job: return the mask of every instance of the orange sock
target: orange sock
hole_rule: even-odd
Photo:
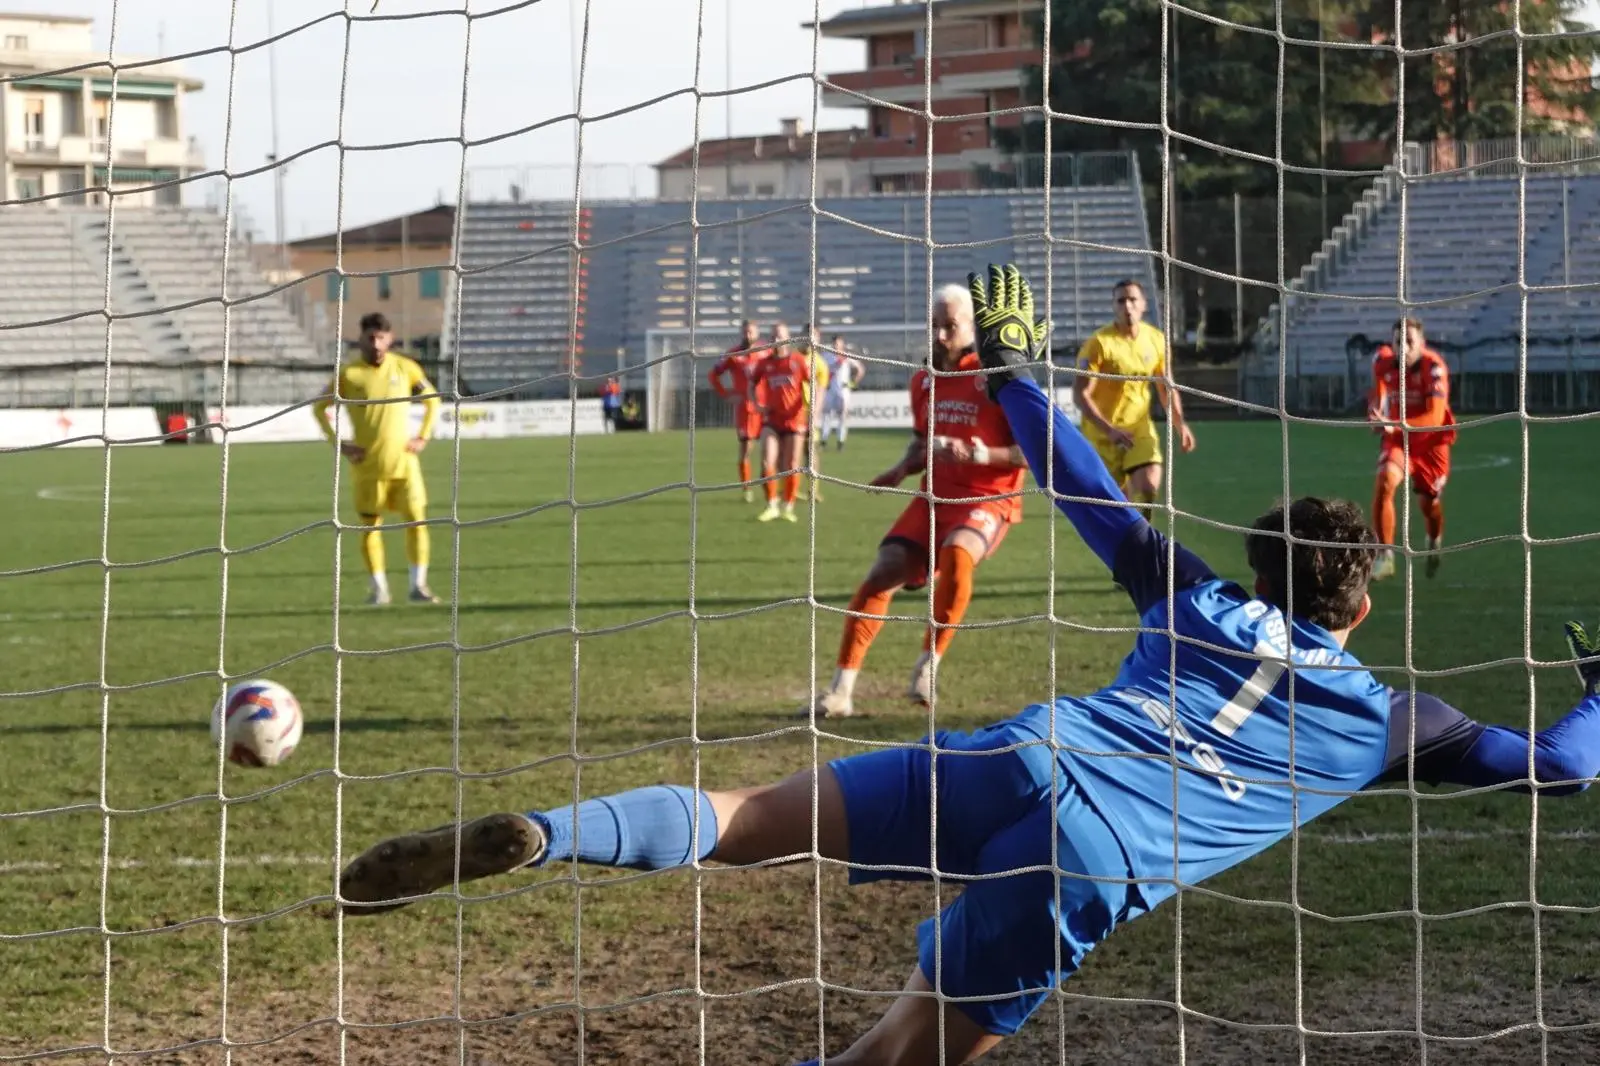
[[[739,479],[741,483],[749,483],[751,472],[750,464],[748,459],[741,459],[738,464]]]
[[[797,500],[800,478],[799,473],[788,473],[784,479],[783,492],[784,502],[791,505]]]
[[[1444,529],[1444,515],[1441,498],[1437,496],[1429,496],[1425,495],[1418,498],[1419,506],[1424,517],[1427,533],[1430,540],[1441,540]]]
[[[1372,509],[1372,522],[1377,539],[1381,544],[1394,545],[1396,529],[1396,512],[1394,500],[1395,488],[1390,485],[1384,475],[1380,473],[1376,485]]]
[[[938,550],[938,580],[934,592],[934,620],[939,626],[929,628],[924,638],[923,647],[942,657],[955,634],[954,626],[960,623],[970,602],[976,561],[966,548],[946,544]]]
[[[846,670],[859,670],[864,662],[871,645],[883,625],[883,618],[868,618],[851,615],[846,617],[838,655],[837,667]],[[857,590],[848,606],[851,611],[880,616],[886,614],[894,594],[893,590],[876,590],[864,584]]]
[[[766,499],[769,504],[775,504],[777,500],[778,486],[774,476],[773,468],[763,465],[762,472],[764,480],[763,487]]]

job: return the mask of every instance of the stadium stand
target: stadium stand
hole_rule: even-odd
[[[106,318],[100,312],[105,305],[104,260],[95,261],[75,239],[74,218],[66,212],[0,210],[0,246],[7,252],[0,260],[0,364],[9,367],[41,367],[104,360],[107,343]],[[137,332],[125,328],[112,330],[111,351],[113,361],[148,362],[150,354]],[[60,392],[68,372],[57,375],[42,375],[28,382],[29,390],[24,399]]]
[[[104,210],[19,208],[0,211],[0,246],[7,251],[0,264],[0,404],[38,406],[98,405],[106,394],[107,310],[118,316],[109,333],[111,403],[198,399],[196,383],[176,369],[185,364],[220,361],[223,355],[222,272],[223,218],[200,208],[130,208],[117,211],[110,242]],[[227,273],[229,298],[261,297],[233,307],[227,351],[234,361],[325,366],[277,293],[273,295],[245,249],[236,244]],[[259,399],[297,399],[269,386],[257,391]],[[189,307],[174,306],[192,301],[210,301]]]
[[[237,240],[228,243],[225,218],[209,211],[178,206],[118,211],[109,232],[113,248],[112,262],[124,270],[131,287],[143,282],[156,304],[169,309],[164,316],[162,356],[208,361],[221,359],[225,351],[231,360],[274,363],[315,363],[318,357],[305,334],[250,257],[249,247]],[[90,212],[83,217],[96,251],[104,256],[108,232],[104,213]],[[226,317],[220,297],[225,293],[232,305]]]
[[[730,334],[741,317],[788,322],[796,331],[811,316],[813,275],[817,318],[824,332],[850,334],[851,327],[922,323],[930,269],[927,237],[942,246],[932,253],[932,283],[961,282],[975,262],[1016,259],[1042,278],[1047,258],[1053,266],[1052,310],[1058,346],[1070,345],[1108,319],[1112,282],[1128,275],[1142,280],[1155,292],[1148,228],[1136,184],[1053,189],[1051,211],[1052,251],[1047,248],[1042,191],[856,197],[819,200],[813,265],[812,215],[805,201],[600,202],[585,210],[578,223],[589,248],[580,264],[577,314],[567,299],[573,214],[571,204],[469,203],[462,224],[460,316],[447,313],[445,352],[458,358],[462,386],[478,395],[505,390],[525,394],[566,395],[564,368],[571,325],[579,326],[579,373],[590,376],[626,369],[630,387],[642,386],[648,331],[687,329],[691,275],[697,290],[698,329]],[[881,367],[873,369],[865,387],[898,387],[906,375]],[[691,270],[691,208],[698,225],[698,271]]]
[[[1427,176],[1408,180],[1403,196],[1393,175],[1382,177],[1342,222],[1293,285],[1296,290],[1268,316],[1257,336],[1256,352],[1243,371],[1242,389],[1253,402],[1275,402],[1279,314],[1284,322],[1284,355],[1288,374],[1316,389],[1319,378],[1346,398],[1336,406],[1353,404],[1365,385],[1365,358],[1346,350],[1354,336],[1382,339],[1403,309],[1399,288],[1400,236],[1403,205],[1405,227],[1406,305],[1424,321],[1431,342],[1470,354],[1451,360],[1458,371],[1465,362],[1474,373],[1510,373],[1516,366],[1524,333],[1518,279],[1519,217],[1525,217],[1525,276],[1530,286],[1600,284],[1600,175],[1530,175],[1524,183],[1508,177]],[[1555,371],[1567,366],[1575,338],[1600,335],[1600,292],[1592,288],[1564,293],[1530,293],[1526,334],[1530,371]]]

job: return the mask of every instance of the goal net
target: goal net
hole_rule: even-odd
[[[1592,134],[1595,39],[1575,4],[947,0],[738,5],[327,0],[235,5],[111,0],[93,18],[0,14],[0,459],[11,520],[0,575],[0,1062],[794,1062],[840,1055],[902,992],[920,926],[976,888],[1047,874],[1043,912],[1071,865],[1047,811],[1048,862],[931,861],[936,844],[1016,797],[940,790],[955,755],[934,759],[914,867],[865,870],[825,851],[820,793],[791,851],[756,863],[620,872],[572,863],[451,884],[390,914],[342,911],[339,871],[376,841],[499,811],[541,811],[668,782],[701,789],[755,786],[865,752],[944,750],[1031,705],[1111,684],[1134,645],[1187,644],[1142,619],[1029,474],[1021,520],[983,541],[962,615],[932,532],[888,593],[861,585],[925,497],[906,469],[912,371],[931,366],[929,297],[993,261],[1020,265],[1055,330],[1039,380],[1075,422],[1078,354],[1137,285],[1149,330],[1111,329],[1150,372],[1100,375],[1135,406],[1150,385],[1159,461],[1136,463],[1154,525],[1247,586],[1240,536],[1278,498],[1353,498],[1382,525],[1366,399],[1397,319],[1418,318],[1458,418],[1448,479],[1402,478],[1393,501],[1394,579],[1377,584],[1349,647],[1409,707],[1429,692],[1482,720],[1533,732],[1575,700],[1559,623],[1593,616],[1595,505],[1583,474],[1600,386],[1600,156]],[[1593,1062],[1590,808],[1529,786],[1435,791],[1403,760],[1400,774],[1203,884],[1185,884],[1148,915],[1134,893],[1075,933],[1085,943],[1125,924],[1066,981],[960,995],[958,976],[1038,949],[1038,937],[972,946],[935,921],[921,962],[946,1013],[927,1045],[946,1049],[1024,990],[1043,994],[1004,1062]],[[801,453],[814,482],[790,525],[735,480],[734,410],[707,375],[738,339],[744,266],[761,335],[810,322],[867,367],[846,422],[867,432]],[[256,677],[287,686],[305,718],[300,746],[278,766],[242,766],[209,721],[218,698]],[[1161,691],[1140,708],[1170,736],[1173,773],[1214,770]],[[816,713],[847,672],[860,718]],[[866,660],[841,663],[866,616],[885,618]],[[1073,968],[1075,945],[1048,935],[1052,970]],[[1173,855],[1205,827],[1178,811]],[[1315,781],[1250,783],[1315,799]],[[1263,653],[1258,701],[1284,664]],[[619,850],[650,834],[618,823]],[[1006,744],[973,758],[1024,761]],[[1418,433],[1391,465],[1414,466]]]

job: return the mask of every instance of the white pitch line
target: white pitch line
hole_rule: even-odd
[[[1404,843],[1410,843],[1414,838],[1426,842],[1461,843],[1526,838],[1527,831],[1518,827],[1482,830],[1425,829],[1416,834],[1394,831],[1302,834],[1303,842],[1338,847],[1352,847]],[[333,856],[264,854],[251,856],[230,856],[226,861],[228,866],[329,866]],[[217,859],[210,857],[180,857],[161,860],[120,859],[110,862],[111,868],[122,870],[155,868],[198,869],[215,868]],[[98,861],[72,863],[22,860],[0,863],[0,876],[58,872],[70,869],[95,870],[101,868]],[[1585,841],[1600,839],[1600,830],[1579,829],[1540,833],[1540,839],[1550,841]]]
[[[37,490],[36,495],[39,499],[49,501],[88,504],[101,504],[105,498],[102,487],[81,485],[75,486],[65,486],[48,486]],[[123,504],[129,502],[123,498],[112,496],[110,502],[114,504]]]

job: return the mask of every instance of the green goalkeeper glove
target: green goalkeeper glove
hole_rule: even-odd
[[[1002,266],[990,264],[988,292],[979,273],[969,273],[968,282],[973,304],[979,357],[984,367],[992,371],[987,377],[988,394],[997,401],[1000,388],[1012,380],[1028,376],[1030,367],[1046,355],[1051,326],[1047,321],[1034,319],[1035,308],[1030,286],[1014,264]]]
[[[1585,628],[1580,622],[1568,621],[1563,627],[1569,649],[1576,660],[1576,668],[1587,695],[1593,696],[1600,693],[1600,645],[1588,635]]]

